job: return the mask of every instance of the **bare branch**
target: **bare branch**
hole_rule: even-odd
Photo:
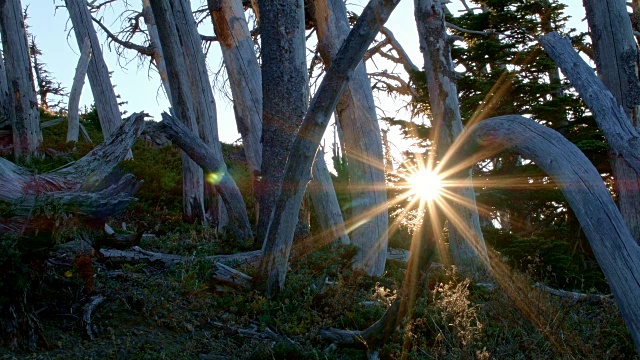
[[[154,48],[151,46],[144,46],[120,39],[115,35],[104,25],[103,25],[101,21],[92,16],[91,15],[92,20],[105,32],[110,40],[120,45],[125,48],[136,51],[143,55],[149,56],[153,56],[154,52]]]

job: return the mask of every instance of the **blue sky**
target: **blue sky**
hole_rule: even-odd
[[[23,6],[28,6],[30,33],[34,34],[39,47],[43,53],[42,60],[55,79],[69,89],[72,81],[78,57],[77,44],[64,7],[56,8],[64,5],[64,0],[22,0]],[[136,59],[126,62],[121,58],[120,63],[114,51],[103,42],[103,51],[108,67],[113,73],[112,81],[116,88],[116,93],[129,103],[121,108],[129,112],[144,111],[159,119],[160,112],[168,110],[169,105],[164,94],[160,88],[160,82],[156,73],[148,69],[147,63],[142,64]],[[409,0],[402,0],[386,25],[392,30],[416,65],[422,63],[418,45],[418,38],[413,16],[413,2]],[[236,127],[231,103],[221,93],[216,93],[218,112],[219,136],[223,142],[233,142],[239,138]],[[569,7],[568,12],[572,17],[571,26],[584,31],[586,25],[581,20],[585,17],[581,0],[563,0]],[[106,25],[115,28],[117,24],[113,23],[123,8],[117,4],[101,13],[106,20]],[[221,56],[217,44],[213,44],[209,53],[208,60],[211,70],[216,71],[221,61]],[[381,97],[379,106],[392,114],[403,104]],[[81,106],[89,106],[92,102],[91,92],[87,81],[83,90]],[[204,21],[200,28],[201,33],[213,34],[211,21]],[[460,7],[457,0],[453,0],[449,7],[453,12]],[[350,5],[355,12],[364,5]],[[200,5],[201,0],[193,0],[192,6]],[[365,0],[355,0],[355,4],[365,4]],[[131,5],[137,6],[136,0],[128,0]],[[99,31],[98,35],[101,40],[106,37]]]

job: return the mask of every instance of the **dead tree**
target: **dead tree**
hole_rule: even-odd
[[[435,130],[435,143],[437,155],[440,161],[439,172],[445,174],[448,168],[459,165],[447,162],[447,152],[451,149],[451,145],[463,130],[460,112],[457,86],[454,77],[454,68],[451,58],[450,39],[446,32],[443,7],[440,0],[415,0],[415,15],[424,62],[430,104],[432,124]],[[450,229],[449,242],[454,263],[467,275],[477,276],[488,268],[488,255],[480,224],[471,177],[471,166],[466,171],[467,175],[464,179],[464,186],[446,189],[453,194],[449,211],[444,212],[448,218]]]
[[[0,201],[11,209],[9,217],[0,219],[0,233],[27,236],[38,234],[51,234],[66,217],[77,217],[81,223],[104,224],[106,218],[124,209],[131,201],[140,184],[129,173],[110,184],[104,184],[103,180],[111,173],[114,167],[126,157],[131,147],[143,129],[146,114],[137,113],[132,115],[117,129],[115,133],[81,159],[53,172],[41,174],[33,174],[5,159],[0,158]]]
[[[86,0],[65,0],[65,4],[69,14],[71,22],[73,26],[78,48],[82,49],[84,39],[89,39],[91,46],[92,56],[88,66],[88,77],[104,138],[108,138],[120,124],[122,120],[117,100],[109,74],[109,71],[103,57],[101,46],[94,27],[91,18]]]
[[[638,49],[633,33],[633,29],[627,10],[627,3],[623,0],[583,0],[589,26],[592,43],[596,69],[606,88],[610,90],[619,105],[623,108],[626,115],[625,127],[635,127],[637,132],[640,127],[640,82],[638,78]],[[630,167],[624,157],[610,143],[615,140],[605,134],[605,138],[610,145],[610,155],[615,181],[615,189],[618,194],[618,206],[635,239],[640,243],[640,212],[638,208],[640,201],[640,172]],[[636,152],[640,155],[640,150],[636,145]]]
[[[388,226],[388,215],[386,205],[386,193],[382,141],[371,86],[364,62],[357,66],[335,110],[343,135],[348,139],[359,139],[355,141],[346,141],[344,150],[349,176],[349,184],[352,204],[351,217],[358,220],[358,226],[351,232],[351,242],[359,248],[354,266],[362,269],[370,275],[380,276],[384,272],[388,240],[387,232]],[[350,30],[346,7],[342,0],[315,0],[313,4],[315,23],[318,34],[318,49],[327,68],[331,65]]]
[[[21,3],[20,0],[9,0],[0,2],[0,31],[4,53],[4,62],[6,74],[8,95],[7,99],[7,116],[12,127],[13,137],[13,146],[14,154],[17,159],[24,159],[28,161],[35,156],[40,156],[40,145],[42,141],[42,136],[40,126],[40,117],[33,80],[33,74],[31,68],[29,49]]]
[[[625,322],[638,349],[640,349],[640,307],[637,302],[640,297],[640,248],[633,238],[603,181],[599,173],[583,153],[560,134],[530,119],[515,115],[508,115],[485,120],[470,128],[457,141],[453,146],[459,148],[454,157],[457,163],[465,163],[470,165],[507,149],[517,152],[531,160],[553,179],[563,193],[576,216],[607,279]],[[467,174],[459,174],[462,178]]]
[[[277,198],[263,249],[263,269],[267,275],[267,294],[273,297],[284,285],[293,236],[306,185],[310,178],[310,170],[321,139],[328,125],[329,119],[357,65],[361,60],[366,50],[397,4],[399,0],[372,0],[366,7],[335,58],[312,100],[290,151],[294,156],[289,157],[285,167],[284,177],[287,181],[287,186],[282,187]],[[262,16],[263,24],[266,18],[263,9]]]
[[[78,142],[80,124],[79,119],[79,106],[80,98],[91,56],[91,45],[89,39],[86,37],[80,50],[80,57],[77,65],[69,97],[67,114],[68,118],[67,142]]]

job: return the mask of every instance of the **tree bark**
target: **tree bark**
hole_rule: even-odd
[[[366,7],[338,53],[322,81],[310,104],[301,127],[290,151],[295,157],[291,156],[285,166],[285,176],[288,186],[283,186],[277,199],[263,249],[263,268],[268,277],[267,282],[267,296],[274,296],[284,285],[295,225],[297,217],[306,185],[310,178],[310,171],[318,146],[327,126],[331,115],[334,110],[341,95],[366,50],[388,18],[400,0],[372,0]],[[265,21],[264,10],[262,16]]]
[[[640,248],[633,238],[602,180],[600,174],[580,150],[558,133],[529,119],[516,115],[508,115],[485,120],[467,130],[464,136],[458,138],[454,148],[460,148],[456,157],[459,163],[471,164],[496,154],[506,149],[512,150],[530,159],[552,178],[562,191],[579,221],[597,260],[611,288],[624,320],[638,349],[640,349],[640,308],[637,300],[640,296]]]
[[[176,119],[164,112],[162,116],[161,128],[165,135],[177,145],[207,173],[210,181],[216,188],[220,195],[228,211],[233,231],[239,240],[246,241],[251,241],[253,236],[244,201],[240,192],[235,182],[229,173],[225,164],[214,154],[212,149],[208,146],[183,124]]]
[[[66,142],[78,142],[79,130],[79,106],[80,98],[91,55],[91,45],[89,39],[86,37],[81,48],[80,58],[77,65],[69,97],[68,108],[68,128]]]
[[[256,189],[259,203],[259,214],[257,234],[259,242],[264,241],[274,209],[279,190],[283,186],[284,176],[284,166],[290,153],[290,149],[308,106],[308,87],[305,40],[304,5],[302,0],[259,0],[261,23],[262,91],[263,104],[262,115],[263,122],[262,133],[262,166]],[[271,273],[270,257],[265,257],[264,273]],[[270,248],[272,244],[265,244],[263,251],[267,254],[277,250]],[[298,212],[288,220],[298,219]]]
[[[352,218],[366,218],[351,232],[351,241],[360,249],[355,259],[354,267],[362,269],[370,275],[379,276],[384,272],[388,241],[387,231],[388,227],[388,215],[386,205],[386,192],[382,143],[371,86],[364,63],[362,61],[356,68],[336,108],[337,117],[345,137],[354,140],[345,142],[344,152],[347,160],[351,198]],[[325,64],[329,67],[349,33],[349,24],[345,3],[340,0],[318,0],[313,2],[315,23],[318,34],[318,48]]]
[[[636,241],[640,243],[640,213],[637,208],[640,204],[640,136],[637,130],[632,124],[620,103],[607,89],[611,87],[601,81],[594,75],[592,70],[579,56],[573,49],[569,40],[554,32],[541,36],[540,41],[551,58],[556,62],[578,92],[593,114],[597,124],[609,144],[611,160],[619,194],[619,207],[625,221]]]
[[[40,127],[40,117],[33,80],[33,75],[29,53],[29,48],[22,8],[20,0],[2,0],[0,4],[0,31],[4,53],[4,61],[8,91],[8,118],[12,126],[13,136],[13,148],[16,159],[23,159],[29,162],[32,157],[39,157],[42,138]]]
[[[441,174],[458,163],[447,163],[447,155],[453,142],[463,132],[457,86],[453,78],[454,68],[451,58],[450,43],[446,31],[443,8],[440,0],[415,0],[415,15],[420,41],[420,47],[424,60],[424,70],[426,75],[431,111],[432,125],[435,129],[435,140],[436,152],[440,162],[437,168]],[[480,224],[472,182],[471,168],[469,166],[465,171],[464,185],[454,188],[445,189],[446,193],[451,192],[453,196],[445,196],[440,204],[447,207],[444,212],[450,224],[449,242],[453,261],[466,276],[479,277],[488,269],[488,257],[485,243]]]
[[[130,116],[113,135],[81,159],[55,172],[40,174],[32,174],[5,159],[0,158],[0,201],[12,204],[13,216],[0,220],[0,232],[18,234],[50,233],[55,228],[58,215],[74,215],[85,221],[104,221],[107,217],[124,209],[131,201],[140,184],[129,174],[119,179],[112,185],[104,188],[103,181],[112,171],[114,167],[126,157],[130,149],[142,130],[146,114],[137,113]],[[45,211],[33,212],[37,209],[50,209],[53,213]]]
[[[626,124],[640,130],[640,114],[638,105],[640,104],[640,82],[638,78],[638,51],[625,0],[583,0],[589,26],[597,72],[604,85],[610,90],[619,105],[623,108],[626,115]],[[636,169],[632,169],[610,144],[610,154],[615,182],[615,189],[618,194],[618,206],[636,241],[640,243],[640,212],[638,208],[640,204],[640,172]],[[606,137],[609,143],[613,140]]]
[[[157,28],[149,0],[142,0],[143,10],[143,17],[146,25],[151,47],[153,48],[153,53],[152,58],[160,77],[165,92],[170,103],[172,100],[170,92],[170,88],[168,82],[168,77],[162,49],[160,42]]]
[[[202,50],[201,39],[195,20],[192,14],[190,0],[171,0],[171,5],[179,38],[181,43],[184,60],[183,64],[186,68],[190,93],[190,97],[200,137],[211,150],[211,154],[216,157],[215,161],[224,163],[221,144],[218,137],[216,105],[208,75],[208,71],[204,54]],[[223,213],[218,212],[218,195],[215,191],[214,185],[204,180],[204,202],[205,212],[215,227],[225,227],[228,220],[222,217]],[[230,212],[238,210],[228,209]],[[205,178],[211,174],[205,174]]]
[[[215,31],[220,43],[224,63],[229,79],[229,83],[233,99],[237,128],[241,136],[249,170],[256,175],[261,170],[262,158],[262,145],[260,141],[262,132],[262,78],[259,65],[255,54],[253,41],[245,17],[242,2],[238,0],[208,0],[208,5]]]
[[[322,243],[327,244],[334,241],[339,241],[343,244],[350,244],[351,242],[346,231],[342,214],[336,195],[332,180],[325,162],[323,152],[319,151],[313,164],[312,175],[312,179],[307,187],[307,191],[310,197],[311,203],[315,211],[317,220],[320,225],[322,232]]]
[[[108,68],[104,60],[99,40],[91,19],[86,0],[65,0],[65,4],[70,16],[70,19],[73,26],[78,48],[82,48],[84,40],[88,38],[91,44],[92,56],[88,68],[88,77],[104,138],[108,138],[118,127],[122,121],[117,99],[111,81]]]
[[[156,23],[160,42],[166,66],[171,98],[172,112],[195,134],[199,134],[193,102],[191,98],[189,79],[185,65],[185,59],[182,51],[180,39],[172,13],[173,11],[169,0],[151,1],[151,6]],[[204,196],[203,171],[184,151],[182,155],[183,177],[183,218],[185,222],[204,222]]]

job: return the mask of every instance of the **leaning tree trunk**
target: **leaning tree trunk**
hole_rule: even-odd
[[[216,162],[224,162],[221,145],[218,137],[216,105],[208,75],[208,71],[204,54],[202,50],[201,40],[196,23],[191,11],[191,5],[189,0],[171,0],[171,5],[179,38],[182,46],[183,55],[185,60],[184,64],[188,78],[190,97],[193,105],[193,109],[200,136],[211,150]],[[226,213],[219,211],[218,197],[213,184],[209,181],[204,181],[204,202],[205,212],[216,228],[221,228],[227,225]],[[237,212],[237,209],[227,209],[228,212]],[[212,175],[205,174],[205,180]],[[234,226],[241,226],[241,224],[234,224]]]
[[[640,136],[638,132],[629,119],[629,112],[625,112],[619,101],[608,91],[609,86],[594,75],[591,69],[578,55],[573,49],[569,40],[555,33],[550,33],[540,38],[540,40],[548,54],[560,67],[592,112],[599,128],[607,140],[610,150],[610,157],[613,163],[614,178],[616,179],[619,196],[619,208],[636,241],[640,242],[640,191]]]
[[[189,80],[184,62],[192,60],[184,58],[180,41],[169,0],[151,1],[151,6],[156,23],[160,42],[166,66],[171,97],[172,111],[194,134],[199,134],[198,126],[191,96]],[[204,222],[204,198],[203,170],[182,151],[183,185],[183,219],[187,222]]]
[[[257,233],[258,241],[263,241],[269,226],[277,197],[284,180],[284,165],[289,157],[291,146],[308,106],[308,87],[305,39],[304,5],[302,0],[261,0],[259,4],[261,20],[262,92],[263,104],[262,117],[263,121],[262,134],[262,167],[256,191],[259,203],[259,215]],[[274,272],[279,266],[274,263],[273,253],[281,251],[271,247],[275,243],[266,241],[263,248],[265,256],[262,266],[265,274]],[[298,218],[298,213],[288,220],[293,221]]]
[[[229,173],[224,162],[218,158],[211,148],[200,139],[190,130],[176,119],[164,112],[162,115],[163,121],[160,123],[162,132],[194,160],[206,173],[211,174],[212,183],[221,196],[225,206],[229,209],[230,223],[233,232],[237,238],[243,241],[251,241],[253,237],[251,228],[246,210],[246,206],[239,190],[235,182]]]
[[[91,44],[92,57],[89,63],[88,72],[88,77],[104,138],[108,138],[120,124],[122,120],[117,100],[109,74],[109,71],[103,57],[101,46],[94,27],[91,18],[86,0],[65,0],[65,4],[70,16],[70,19],[73,26],[78,48],[82,48],[84,39],[88,38]]]
[[[262,268],[267,270],[267,296],[273,296],[283,288],[286,276],[286,271],[296,223],[306,185],[311,176],[310,171],[318,146],[340,97],[367,49],[400,0],[372,0],[366,7],[335,58],[332,65],[328,70],[310,104],[298,133],[289,153],[296,155],[289,158],[285,166],[284,177],[288,182],[282,187],[277,198],[263,249],[264,263],[268,266]],[[267,23],[263,10],[263,24]]]
[[[249,169],[254,174],[258,174],[261,168],[262,158],[262,145],[260,141],[262,132],[262,79],[259,66],[254,49],[254,44],[245,18],[242,0],[208,0],[208,5],[214,27],[215,32],[220,44],[224,63],[228,76],[233,100],[237,129],[241,135],[245,154]]]
[[[42,140],[40,125],[40,116],[34,86],[29,53],[29,49],[21,3],[20,0],[5,0],[0,2],[0,31],[4,53],[4,62],[6,74],[8,93],[7,114],[12,127],[13,135],[13,144],[14,154],[17,159],[24,159],[28,161],[33,157],[40,157],[40,147]]]
[[[344,136],[351,141],[345,141],[344,152],[346,156],[352,207],[351,205],[352,217],[359,225],[351,232],[351,242],[359,248],[355,261],[354,266],[362,269],[370,275],[380,276],[384,272],[388,240],[388,216],[386,204],[386,194],[383,153],[381,135],[377,119],[376,110],[370,83],[364,63],[360,63],[357,67],[336,108],[337,117]],[[313,2],[315,23],[318,34],[318,48],[325,64],[329,67],[349,33],[349,24],[346,7],[342,0],[318,0]]]
[[[469,129],[460,137],[454,147],[460,155],[455,157],[461,163],[465,162],[470,165],[507,149],[517,152],[530,159],[552,178],[562,191],[579,221],[597,260],[611,288],[624,320],[638,349],[640,349],[640,307],[637,302],[640,297],[640,248],[633,238],[603,181],[597,170],[578,148],[557,132],[534,121],[517,115],[508,115],[485,120]],[[485,153],[478,153],[478,149],[484,149]],[[465,172],[459,176],[467,176]]]
[[[89,39],[86,37],[80,50],[80,58],[77,65],[69,97],[67,114],[68,118],[67,142],[78,142],[79,130],[79,107],[80,97],[84,83],[87,70],[91,56],[91,45]]]
[[[161,47],[157,28],[149,0],[142,0],[143,10],[143,16],[149,37],[150,45],[153,49],[153,53],[152,58],[160,77],[165,92],[170,103],[172,101],[168,80],[167,71],[163,53]]]
[[[460,112],[457,86],[453,78],[454,68],[451,58],[450,41],[446,32],[443,8],[440,0],[415,0],[415,15],[420,41],[420,48],[423,54],[432,118],[432,125],[435,129],[435,146],[440,163],[437,168],[441,174],[449,168],[459,166],[455,163],[448,163],[447,156],[455,139],[462,133],[463,129]],[[459,187],[446,189],[446,193],[451,192],[451,197],[445,193],[440,206],[446,206],[443,212],[447,217],[450,225],[449,234],[450,245],[453,262],[468,276],[479,277],[488,268],[488,257],[479,219],[471,176],[471,167],[465,170],[466,176],[463,181],[464,185]]]
[[[640,82],[638,78],[638,51],[625,0],[583,0],[592,41],[597,72],[603,83],[611,92],[620,106],[622,106],[627,116],[626,122],[640,130],[638,106],[640,102]],[[610,154],[615,182],[615,188],[618,194],[618,206],[636,241],[640,243],[640,210],[640,172],[635,171],[628,166],[623,158],[618,155],[614,149],[610,147]],[[611,139],[605,135],[609,143]]]

